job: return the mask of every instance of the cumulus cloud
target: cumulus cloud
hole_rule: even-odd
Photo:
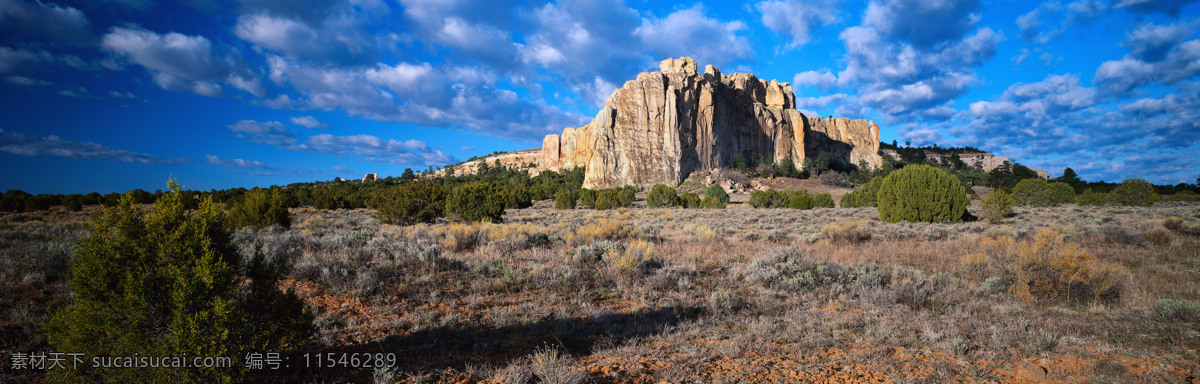
[[[922,109],[941,105],[963,94],[977,81],[974,68],[994,56],[998,42],[1003,38],[989,28],[981,28],[974,33],[959,40],[943,40],[958,35],[957,26],[941,32],[920,32],[917,38],[911,35],[899,40],[871,26],[859,26],[846,29],[839,37],[845,42],[847,67],[837,75],[838,86],[858,86],[864,103],[886,114],[889,119],[902,118]],[[935,36],[942,40],[933,47],[926,48],[905,42],[927,40]],[[969,9],[951,8],[965,17],[970,16]],[[890,29],[904,32],[902,28],[891,25]],[[928,24],[940,24],[935,19]],[[932,44],[929,40],[921,44]]]
[[[57,55],[44,50],[33,50],[22,48],[15,48],[0,46],[0,74],[11,73],[29,73],[41,71],[49,65],[72,68],[79,70],[93,70],[94,66],[85,62],[77,56],[68,54],[62,55]]]
[[[364,161],[437,166],[455,162],[454,157],[439,150],[433,149],[423,142],[416,140],[401,141],[397,140],[385,140],[375,136],[362,134],[349,136],[335,136],[327,134],[321,134],[310,137],[306,144],[309,150],[320,153],[338,155],[352,155]]]
[[[519,61],[518,46],[507,31],[513,29],[512,15],[516,6],[512,1],[455,1],[401,0],[404,5],[404,18],[412,31],[422,41],[438,45],[449,49],[447,53],[461,59],[473,59],[503,71],[514,71]]]
[[[839,21],[837,9],[838,2],[833,0],[811,1],[785,0],[787,1],[772,0],[757,3],[755,7],[761,15],[761,22],[774,32],[791,37],[787,47],[791,49],[796,49],[810,42],[813,37],[813,33],[817,28],[835,23]]]
[[[312,116],[301,116],[290,118],[290,122],[295,125],[301,126],[312,129],[321,129],[329,127],[328,123],[321,122]]]
[[[1024,40],[1030,42],[1044,44],[1063,35],[1066,31],[1075,26],[1091,24],[1100,18],[1108,9],[1106,3],[1096,0],[1076,0],[1064,6],[1057,2],[1047,2],[1041,4],[1036,8],[1015,19],[1020,31],[1020,37]],[[1043,31],[1043,26],[1049,27]]]
[[[229,64],[213,55],[211,42],[203,36],[189,36],[173,32],[162,35],[140,28],[115,27],[103,37],[101,44],[104,48],[150,70],[155,83],[164,89],[188,91],[205,96],[218,97],[223,95],[223,91],[217,82],[228,78],[230,71]]]
[[[96,159],[111,160],[129,163],[136,163],[172,166],[190,162],[187,158],[164,158],[147,154],[112,148],[101,144],[90,142],[66,140],[54,135],[43,137],[32,136],[0,129],[0,151],[23,156],[56,156],[77,159]]]
[[[494,76],[472,68],[447,66],[434,67],[428,63],[400,63],[393,65],[380,64],[369,68],[323,68],[290,61],[281,57],[271,57],[270,62],[270,78],[276,83],[289,85],[305,97],[304,104],[310,108],[322,110],[341,109],[350,114],[380,121],[409,123],[446,128],[463,128],[494,136],[530,140],[567,126],[577,126],[587,122],[583,116],[562,111],[538,99],[519,98],[514,91],[496,87]]]
[[[1176,166],[1181,163],[1195,165],[1200,164],[1193,154],[1200,149],[1200,124],[1196,123],[1200,99],[1190,92],[1195,84],[1184,84],[1170,94],[1155,98],[1144,98],[1132,102],[1118,103],[1118,108],[1110,108],[1098,101],[1099,91],[1081,85],[1076,75],[1051,75],[1039,82],[1027,84],[1015,84],[995,99],[971,103],[968,114],[961,122],[965,128],[960,136],[963,144],[986,148],[1029,164],[1053,170],[1070,166],[1089,179],[1119,180],[1132,174],[1149,175],[1157,183],[1183,179],[1187,175]],[[1137,153],[1171,153],[1179,159],[1171,163],[1156,164],[1137,158]]]
[[[978,2],[973,0],[961,1],[888,0],[870,1],[862,24],[871,26],[886,35],[904,40],[919,48],[929,48],[944,42],[952,42],[962,38],[975,27],[979,20]]]
[[[1144,24],[1136,27],[1129,32],[1125,44],[1130,50],[1131,56],[1137,59],[1152,62],[1162,60],[1171,49],[1193,34],[1193,26],[1189,24],[1178,23],[1169,25]]]
[[[120,60],[127,60],[146,68],[150,73],[155,84],[166,90],[190,92],[209,97],[224,97],[223,82],[258,97],[266,96],[266,91],[258,79],[240,66],[235,51],[233,56],[220,56],[215,53],[212,42],[203,36],[191,36],[173,32],[161,34],[138,27],[114,27],[101,40],[101,46]],[[120,65],[110,67],[120,69]]]
[[[723,66],[734,61],[752,58],[754,54],[752,46],[744,36],[739,36],[738,32],[746,28],[745,24],[739,21],[723,22],[705,16],[703,5],[697,5],[691,8],[676,11],[661,19],[653,18],[643,18],[642,23],[633,33],[640,38],[643,46],[662,57],[692,56],[700,65],[711,64]]]
[[[822,73],[811,70],[795,74],[793,78],[793,85],[809,85],[818,87],[824,90],[827,90],[834,86],[837,82],[837,78],[835,75],[828,71]]]
[[[368,23],[368,14],[345,11],[331,13],[319,21],[307,22],[301,19],[264,12],[240,15],[233,32],[240,38],[259,47],[280,53],[291,59],[305,59],[320,63],[344,65],[357,64],[366,64],[378,60],[383,45],[394,43],[396,36],[389,34],[370,35],[365,33],[364,24]],[[350,4],[332,3],[338,7],[350,7]]]
[[[1190,27],[1182,27],[1178,25],[1164,26],[1147,25],[1136,28],[1130,32],[1125,44],[1130,48],[1130,53],[1121,59],[1103,62],[1096,71],[1093,81],[1107,91],[1117,94],[1126,94],[1145,85],[1155,83],[1170,85],[1189,79],[1200,73],[1200,40],[1179,41],[1192,34]]]
[[[6,0],[0,0],[0,31],[4,31],[11,36],[17,36],[27,39],[49,39],[77,44],[91,44],[95,42],[96,38],[90,30],[91,24],[83,13],[78,9],[67,6],[60,6],[56,4],[45,4],[40,1]]]

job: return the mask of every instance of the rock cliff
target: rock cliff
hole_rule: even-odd
[[[798,165],[821,152],[830,152],[832,161],[844,167],[853,167],[863,163],[875,168],[883,162],[878,154],[880,128],[873,122],[840,118],[827,119],[802,115],[794,106],[795,98],[790,84],[756,79],[754,75],[742,73],[725,75],[711,65],[706,66],[703,75],[692,58],[662,60],[659,71],[642,73],[613,93],[591,123],[579,128],[567,128],[561,133],[545,136],[537,169],[548,170],[586,167],[584,188],[606,188],[627,185],[678,184],[692,172],[732,166],[739,153],[748,161],[765,157],[780,161],[787,157]]]

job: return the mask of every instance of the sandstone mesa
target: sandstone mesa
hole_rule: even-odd
[[[642,73],[613,92],[592,122],[581,127],[564,129],[562,133],[545,136],[541,150],[526,150],[489,158],[485,160],[513,164],[535,164],[530,173],[585,167],[584,187],[592,189],[618,187],[628,185],[648,186],[656,184],[678,185],[693,172],[731,167],[740,153],[748,162],[764,157],[777,162],[790,158],[799,168],[806,158],[813,158],[826,151],[836,168],[849,169],[863,165],[874,168],[883,164],[878,152],[880,129],[873,121],[807,116],[795,109],[795,97],[790,83],[761,80],[747,73],[723,74],[710,64],[700,74],[692,57],[662,60],[659,71]]]

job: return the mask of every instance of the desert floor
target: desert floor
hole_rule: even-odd
[[[313,352],[392,352],[400,358],[393,370],[316,369],[279,371],[282,379],[310,382],[597,382],[601,383],[932,382],[1196,382],[1200,369],[1200,315],[1163,317],[1159,299],[1200,300],[1200,203],[1159,203],[1152,207],[1088,207],[1016,208],[1016,215],[994,225],[981,221],[946,224],[888,224],[879,220],[875,209],[753,209],[737,203],[724,210],[680,209],[554,210],[543,200],[532,208],[507,211],[503,224],[380,225],[369,210],[320,211],[294,208],[292,228],[240,229],[234,235],[246,255],[257,247],[290,272],[283,284],[301,296],[314,312],[319,333]],[[81,212],[53,211],[0,215],[0,347],[5,354],[49,348],[40,330],[49,309],[64,301],[70,258],[96,206]],[[1034,252],[1073,253],[1066,263],[1094,263],[1117,273],[1107,282],[1110,295],[1030,295],[1014,289],[1010,273]],[[4,379],[38,380],[9,371]]]

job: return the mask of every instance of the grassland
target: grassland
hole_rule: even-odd
[[[1161,299],[1200,302],[1200,203],[1160,203],[1148,208],[1088,207],[1016,208],[1016,215],[994,225],[981,221],[947,224],[883,223],[873,208],[796,210],[752,209],[738,203],[725,210],[678,209],[556,210],[545,200],[528,209],[507,211],[503,224],[380,225],[369,210],[292,209],[292,228],[239,229],[234,237],[246,255],[259,247],[288,274],[283,285],[296,291],[315,313],[319,336],[313,352],[394,352],[400,357],[394,369],[281,369],[279,379],[308,382],[543,382],[547,383],[766,382],[1195,382],[1200,354],[1200,314]],[[50,349],[40,329],[48,311],[65,301],[70,258],[94,207],[75,213],[58,210],[0,216],[0,345],[6,354]],[[1058,267],[1099,266],[1100,278],[1082,272],[1062,290],[1027,291],[1014,289],[1031,248],[1057,255],[1067,248],[1073,258],[1058,258]],[[40,380],[37,374],[5,370],[0,381]]]

